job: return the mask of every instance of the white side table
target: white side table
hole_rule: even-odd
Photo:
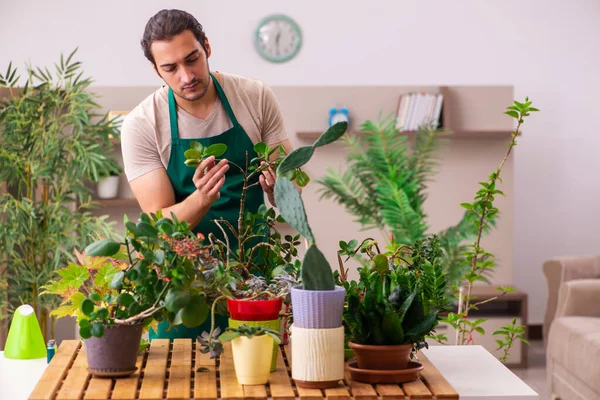
[[[479,345],[466,345],[464,346],[432,346],[428,349],[422,350],[431,363],[435,366],[454,389],[458,392],[460,400],[539,400],[539,395],[483,347]]]
[[[5,400],[27,400],[47,366],[47,359],[23,360],[4,359],[4,351],[0,351],[0,399]]]

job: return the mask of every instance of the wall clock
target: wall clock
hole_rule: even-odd
[[[259,24],[256,30],[254,38],[254,44],[259,55],[268,61],[278,63],[288,61],[298,54],[302,44],[302,33],[297,23],[287,16],[279,14],[271,15],[263,19]]]

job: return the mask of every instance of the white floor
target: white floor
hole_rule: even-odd
[[[551,395],[546,382],[546,365],[545,358],[546,356],[542,340],[530,342],[528,357],[529,357],[529,364],[527,369],[513,369],[512,371],[531,387],[534,390],[540,395],[539,400],[551,400]]]

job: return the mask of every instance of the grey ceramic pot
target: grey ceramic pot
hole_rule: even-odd
[[[133,374],[136,370],[136,362],[142,335],[143,324],[138,324],[134,325],[121,325],[105,326],[104,335],[100,338],[93,337],[84,340],[85,350],[90,374],[102,377],[121,377]]]
[[[340,286],[336,286],[334,290],[329,291],[325,290],[321,291],[309,290],[305,290],[300,286],[292,288],[291,292],[293,319],[294,325],[300,328],[309,329],[332,329],[342,326],[342,316],[346,292],[344,288]]]

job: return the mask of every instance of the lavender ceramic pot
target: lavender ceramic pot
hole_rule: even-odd
[[[307,329],[332,329],[342,326],[342,316],[346,292],[342,286],[336,286],[332,291],[324,290],[304,290],[302,286],[293,287],[291,292],[293,319],[294,325],[300,328]]]

